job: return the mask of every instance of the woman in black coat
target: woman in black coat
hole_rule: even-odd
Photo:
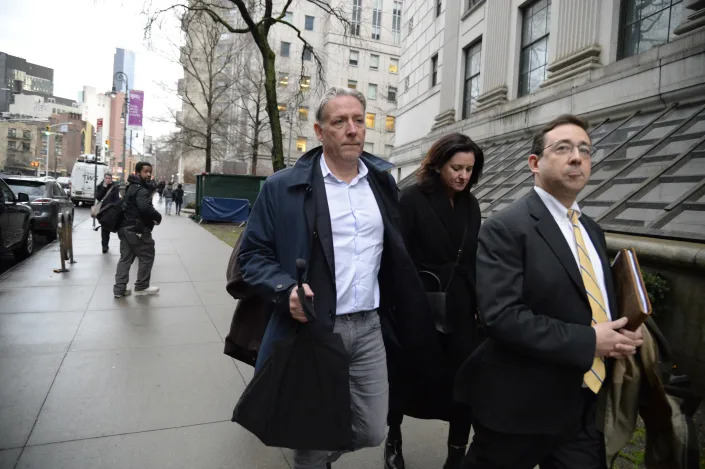
[[[476,316],[475,267],[478,234],[481,220],[479,203],[469,190],[480,178],[484,162],[483,151],[468,137],[457,132],[443,137],[433,144],[421,164],[416,183],[402,191],[400,199],[400,212],[403,237],[407,248],[419,272],[426,291],[446,291],[446,311],[449,333],[438,332],[445,358],[445,377],[440,383],[422,384],[408,376],[402,378],[403,385],[390,388],[390,401],[388,418],[389,432],[385,448],[385,469],[404,469],[404,463],[401,448],[401,424],[403,415],[429,419],[449,420],[448,455],[444,469],[459,469],[468,442],[471,423],[470,409],[452,400],[453,379],[456,372],[478,343]]]

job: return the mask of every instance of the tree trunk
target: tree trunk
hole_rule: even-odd
[[[266,41],[266,35],[264,41],[256,41],[262,53],[265,76],[266,108],[271,127],[272,139],[272,165],[275,172],[285,168],[283,152],[283,140],[277,100],[277,90],[275,64],[275,55]]]
[[[252,149],[252,158],[251,175],[256,175],[257,173],[259,139],[260,127],[260,121],[255,121]],[[257,111],[259,116],[259,108]]]
[[[211,126],[209,123],[206,128],[205,154],[205,172],[210,174],[211,170],[211,163],[212,141],[212,131]]]

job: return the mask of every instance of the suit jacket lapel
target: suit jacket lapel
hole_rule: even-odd
[[[439,185],[440,181],[430,192],[426,193],[429,201],[433,209],[441,221],[449,237],[452,242],[452,246],[458,246],[461,240],[462,233],[458,237],[456,226],[457,222],[454,215],[453,208],[450,203],[447,196]]]
[[[597,227],[594,221],[593,221],[586,216],[581,216],[580,221],[588,234],[595,249],[600,259],[603,271],[610,309],[612,316],[612,320],[617,319],[618,312],[616,298],[609,260],[601,242],[601,238],[598,232],[596,231]]]
[[[311,197],[312,202],[306,213],[308,221],[315,220],[315,225],[314,232],[318,235],[326,261],[333,278],[335,278],[335,264],[333,240],[329,209],[325,186],[319,162],[320,157],[314,158],[311,191]]]
[[[555,220],[536,192],[532,190],[527,197],[527,201],[531,215],[537,220],[536,228],[540,235],[546,242],[564,268],[585,301],[588,301],[583,282],[575,258],[557,224]]]

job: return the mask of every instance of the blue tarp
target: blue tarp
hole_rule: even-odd
[[[247,221],[250,213],[250,202],[246,199],[225,198],[213,197],[203,197],[201,208],[201,219],[208,221],[234,222],[237,223]]]

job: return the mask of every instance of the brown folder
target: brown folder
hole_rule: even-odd
[[[612,264],[611,268],[616,288],[620,317],[628,317],[628,322],[626,329],[634,332],[646,319],[651,314],[652,310],[635,251],[631,248],[619,250]]]

